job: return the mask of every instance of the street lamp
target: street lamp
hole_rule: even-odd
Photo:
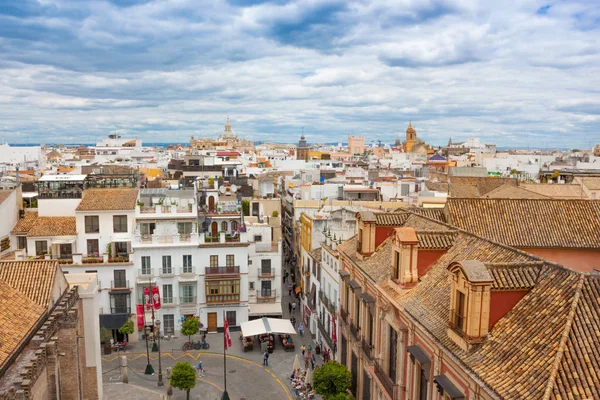
[[[158,386],[160,387],[164,385],[162,378],[161,354],[160,341],[160,331],[161,321],[156,319],[155,324],[157,329],[156,335],[158,343],[158,362],[159,366],[158,373]]]
[[[154,371],[152,365],[150,364],[149,353],[148,337],[150,332],[150,327],[146,326],[145,327],[145,338],[146,342],[147,358],[147,366],[145,372],[146,375],[153,375]]]

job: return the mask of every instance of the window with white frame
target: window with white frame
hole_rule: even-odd
[[[172,274],[172,269],[171,256],[169,255],[166,255],[162,256],[162,270],[163,274]]]
[[[192,255],[183,255],[183,267],[182,272],[185,273],[193,273],[192,259]]]
[[[142,275],[151,275],[151,257],[149,256],[143,256],[141,257],[142,271]]]

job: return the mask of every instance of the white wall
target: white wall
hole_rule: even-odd
[[[2,218],[2,222],[0,225],[0,240],[6,236],[10,235],[11,230],[15,226],[18,221],[19,213],[19,208],[17,204],[17,190],[13,190],[11,194],[0,204],[0,215]],[[11,241],[11,248],[16,250],[16,237],[13,244]]]
[[[40,217],[47,216],[76,216],[75,211],[82,199],[38,199],[38,214]]]
[[[84,257],[87,256],[87,239],[99,239],[99,256],[107,252],[107,245],[111,242],[113,238],[121,238],[128,237],[130,240],[133,236],[135,220],[135,211],[80,211],[76,212],[76,223],[78,235],[77,244],[77,249]],[[127,232],[123,233],[115,233],[113,225],[113,215],[127,215]],[[85,233],[85,216],[99,216],[99,233]]]

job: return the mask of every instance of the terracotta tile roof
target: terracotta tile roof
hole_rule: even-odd
[[[138,194],[138,189],[89,189],[84,191],[82,200],[76,210],[79,211],[91,211],[114,210],[134,210],[137,202]]]
[[[479,197],[479,192],[476,186],[472,185],[462,184],[451,184],[449,188],[449,196],[457,198],[474,198]]]
[[[41,306],[22,294],[10,285],[0,279],[0,312],[0,344],[0,369],[4,369],[10,358],[16,351],[19,346],[23,343],[36,326],[40,318],[44,315],[46,308]]]
[[[311,252],[311,256],[318,262],[321,262],[322,256],[322,248],[320,247]]]
[[[410,212],[427,217],[428,218],[440,221],[445,222],[444,208],[429,208],[413,207],[408,209]]]
[[[587,199],[587,195],[582,191],[581,185],[575,184],[538,184],[524,183],[519,186],[524,189],[556,199]]]
[[[486,263],[487,268],[494,280],[492,285],[492,289],[497,290],[529,289],[536,285],[543,262],[534,262],[528,263],[520,262],[516,264],[510,263]]]
[[[419,243],[419,248],[432,250],[435,249],[446,249],[451,248],[453,244],[457,235],[457,231],[424,231],[420,232],[417,232],[417,236]]]
[[[388,279],[391,274],[392,244],[391,238],[387,239],[378,246],[372,256],[371,256],[365,260],[360,260],[356,255],[356,248],[358,237],[354,236],[337,247],[338,251],[341,252],[363,271],[364,274],[369,277],[375,282],[382,282]]]
[[[550,197],[515,186],[503,185],[487,193],[480,197],[485,198],[498,198],[521,199],[539,199],[550,198]]]
[[[414,228],[417,232],[424,231],[445,231],[454,230],[453,228],[439,220],[424,218],[419,215],[410,215],[405,222],[404,226],[409,226]]]
[[[444,182],[425,182],[425,186],[428,190],[433,191],[448,193],[448,183]]]
[[[495,199],[448,199],[446,206],[446,214],[448,222],[474,234],[511,246],[521,248],[547,248],[596,249],[600,248],[600,201],[584,200],[575,200]]]
[[[572,323],[572,310],[576,304],[582,275],[560,267],[548,266],[540,272],[540,278],[535,287],[505,316],[499,320],[493,328],[490,337],[475,352],[464,358],[465,362],[490,386],[504,399],[542,398],[549,384],[554,381],[553,366],[564,349],[563,338]]]
[[[600,399],[600,277],[587,275],[584,279],[581,288],[580,297],[574,312],[572,325],[570,329],[568,338],[564,345],[559,367],[556,371],[554,385],[552,386],[553,398],[560,399],[583,398]]]
[[[11,232],[14,233],[28,233],[36,222],[38,218],[38,212],[25,212],[24,217],[19,219],[17,223]]]
[[[13,190],[0,190],[0,204],[2,204],[13,192]]]
[[[377,226],[398,226],[403,225],[407,218],[408,218],[409,214],[401,212],[397,212],[393,213],[375,213],[375,218]]]
[[[27,237],[59,236],[77,236],[76,225],[76,217],[38,217],[33,226],[29,231]]]
[[[40,260],[38,261],[10,261],[0,262],[0,280],[6,283],[42,307],[47,307],[51,297],[57,271],[59,267],[57,260]]]

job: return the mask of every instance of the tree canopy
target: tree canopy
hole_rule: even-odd
[[[123,325],[123,326],[119,328],[118,332],[124,335],[129,335],[133,333],[134,333],[134,325],[133,321],[129,320],[127,320]]]
[[[186,362],[177,362],[173,368],[170,383],[173,387],[187,392],[187,397],[189,400],[189,391],[196,386],[196,372],[194,368],[190,363]]]
[[[329,399],[343,399],[346,397],[335,397],[336,395],[345,394],[350,387],[352,377],[350,371],[343,365],[334,361],[330,361],[325,364],[314,371],[313,380],[313,386],[318,394]]]
[[[183,335],[188,336],[188,338],[191,342],[191,335],[194,335],[198,333],[199,329],[199,322],[198,318],[194,317],[190,317],[185,319],[182,325],[181,332]]]

